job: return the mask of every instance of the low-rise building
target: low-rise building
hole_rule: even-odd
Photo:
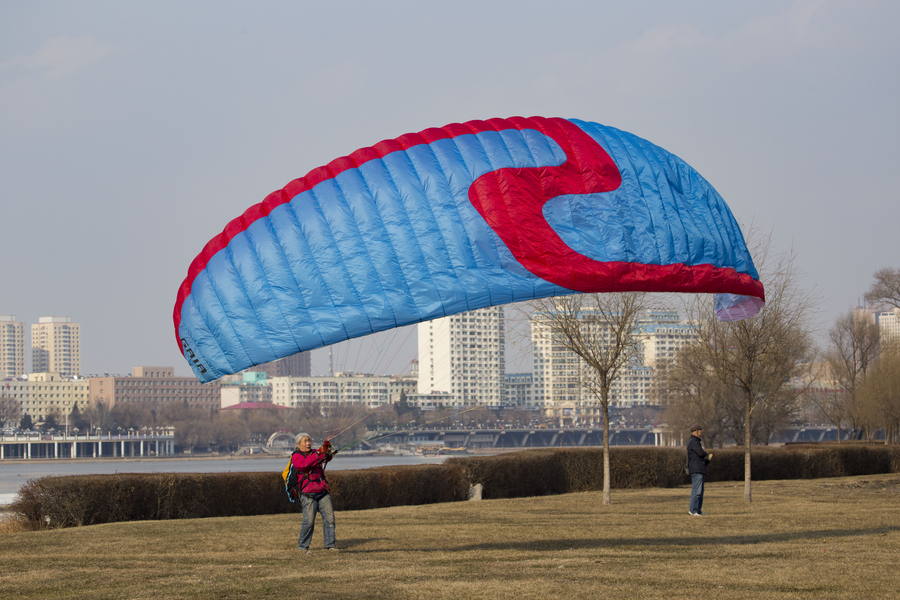
[[[172,403],[183,403],[189,407],[212,410],[217,409],[220,403],[219,382],[202,383],[194,377],[175,377],[173,367],[134,366],[132,376],[113,375],[89,376],[91,407],[103,402],[109,409],[118,403],[139,403],[147,405],[158,405]]]
[[[418,377],[417,373],[409,373],[411,374],[391,377],[388,382],[388,392],[391,403],[398,403],[401,393],[405,394],[408,398],[409,394],[417,393]]]
[[[89,381],[84,378],[67,378],[56,372],[29,373],[27,382],[19,381],[13,383],[12,387],[18,387],[22,398],[22,414],[28,414],[36,422],[44,421],[47,417],[52,415],[59,423],[64,423],[66,418],[76,404],[81,412],[89,408]]]
[[[255,403],[272,403],[272,388],[267,380],[266,372],[246,371],[242,373],[241,379],[223,380],[220,386],[220,407],[225,408]]]
[[[392,377],[340,372],[331,377],[278,377],[271,379],[272,393],[272,401],[277,405],[294,408],[313,403],[323,406],[346,403],[362,403],[373,408],[396,402],[402,389],[415,389],[416,381],[407,381],[399,383],[393,388],[396,392],[396,398],[392,398]]]

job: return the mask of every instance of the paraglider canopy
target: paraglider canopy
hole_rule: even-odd
[[[763,288],[736,221],[724,201],[698,173],[678,157],[632,134],[587,121],[534,117],[517,117],[450,125],[390,139],[335,160],[288,184],[228,224],[194,259],[178,292],[174,313],[176,337],[186,359],[203,382],[258,364],[366,334],[484,307],[524,300],[583,292],[637,291],[715,293],[717,316],[727,320],[750,317],[764,305]]]

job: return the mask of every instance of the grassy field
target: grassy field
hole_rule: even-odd
[[[743,485],[733,482],[708,484],[704,507],[709,517],[687,515],[689,489],[613,490],[613,505],[602,506],[600,493],[420,506],[337,513],[338,553],[321,550],[321,522],[317,523],[312,555],[295,550],[301,515],[126,523],[41,532],[14,532],[0,535],[0,598],[170,599],[233,598],[388,598],[392,599],[659,598],[773,599],[786,598],[898,598],[900,587],[900,476],[893,474],[834,479],[754,482],[754,502],[743,502]]]

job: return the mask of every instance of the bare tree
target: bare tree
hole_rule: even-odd
[[[212,438],[214,443],[221,448],[231,451],[235,451],[242,443],[247,442],[250,438],[250,432],[246,422],[239,415],[233,414],[221,414],[220,412],[212,427]]]
[[[121,402],[114,405],[110,411],[110,418],[114,426],[120,427],[123,429],[130,429],[139,430],[141,426],[153,425],[153,416],[148,406],[144,403],[125,403]]]
[[[809,384],[809,389],[805,396],[809,406],[815,408],[819,414],[838,429],[838,443],[840,443],[844,424],[848,422],[850,411],[850,402],[847,389],[833,383],[829,380],[821,381],[820,377],[828,377],[824,375],[818,377]]]
[[[107,402],[100,400],[89,408],[85,413],[90,420],[92,429],[97,429],[101,431],[110,429],[115,426],[110,406]]]
[[[89,419],[79,408],[77,402],[72,402],[72,409],[68,417],[69,426],[81,432],[85,432],[89,429],[90,423]]]
[[[886,445],[894,441],[900,441],[900,344],[894,342],[885,344],[880,358],[869,370],[865,378],[861,383],[858,390],[859,409],[862,414],[862,418],[871,423],[880,424],[884,429],[884,441]]]
[[[53,412],[48,412],[49,413],[45,414],[43,423],[41,426],[42,431],[47,432],[54,430],[58,427],[57,413]]]
[[[684,346],[673,361],[657,364],[655,368],[658,372],[655,377],[658,385],[655,391],[657,402],[666,406],[665,416],[669,426],[679,431],[687,431],[693,424],[702,423],[704,427],[704,444],[711,447],[722,447],[728,435],[729,423],[726,396],[730,391],[714,374],[707,360],[703,347],[697,344]]]
[[[21,407],[21,402],[14,397],[2,396],[0,399],[0,426],[4,427],[10,423],[17,423],[21,417],[22,412]]]
[[[195,419],[185,421],[179,421],[174,423],[175,430],[174,434],[174,438],[175,445],[188,450],[190,454],[194,454],[194,449],[197,447],[205,448],[212,442],[213,438],[212,426],[207,419]]]
[[[751,466],[751,444],[755,436],[752,420],[779,405],[790,405],[803,390],[802,386],[792,387],[790,382],[798,382],[804,364],[810,361],[812,352],[811,325],[818,302],[817,297],[801,288],[793,251],[775,255],[770,255],[771,241],[770,236],[757,244],[755,262],[759,266],[766,289],[766,305],[755,317],[733,322],[723,322],[716,319],[710,300],[701,300],[702,309],[694,320],[698,339],[713,374],[741,398],[738,412],[730,417],[742,427],[734,430],[745,449],[745,501],[752,501]]]
[[[885,268],[878,271],[874,274],[875,282],[870,289],[865,295],[865,300],[872,304],[887,304],[900,309],[900,269]]]
[[[638,355],[641,339],[637,327],[639,318],[647,307],[648,295],[641,293],[611,293],[607,294],[578,294],[532,301],[532,323],[546,329],[546,334],[551,336],[552,345],[578,356],[586,368],[581,376],[581,385],[590,392],[602,411],[604,460],[603,504],[610,504],[609,437],[609,413],[610,391],[620,375]]]
[[[666,387],[667,421],[678,430],[685,431],[694,423],[704,424],[704,445],[721,447],[725,442],[733,440],[739,445],[745,444],[748,434],[752,443],[767,444],[772,435],[791,421],[797,414],[799,407],[795,388],[791,387],[781,392],[770,395],[765,402],[754,409],[748,428],[745,396],[738,387],[724,382],[716,370],[712,355],[704,345],[696,344],[684,347],[665,373],[661,385]]]
[[[783,386],[779,392],[773,394],[753,413],[750,425],[752,443],[767,445],[774,434],[796,420],[801,410],[801,398],[807,387],[803,379],[797,379],[789,385]],[[743,442],[746,425],[742,422],[733,429],[736,441]],[[746,414],[746,410],[734,411],[742,417]],[[740,399],[735,396],[736,404],[740,406]]]
[[[824,356],[829,376],[847,393],[837,393],[811,394],[810,399],[830,421],[839,428],[839,440],[841,423],[851,417],[855,422],[856,391],[869,368],[878,357],[880,344],[880,334],[878,325],[871,320],[867,314],[850,311],[837,319],[834,325],[829,332],[830,345]]]

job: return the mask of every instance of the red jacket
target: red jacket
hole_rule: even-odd
[[[331,459],[323,454],[319,454],[317,450],[313,450],[308,453],[296,451],[293,454],[291,460],[294,467],[298,472],[298,480],[301,493],[310,494],[316,494],[330,491],[325,475],[323,465]]]

